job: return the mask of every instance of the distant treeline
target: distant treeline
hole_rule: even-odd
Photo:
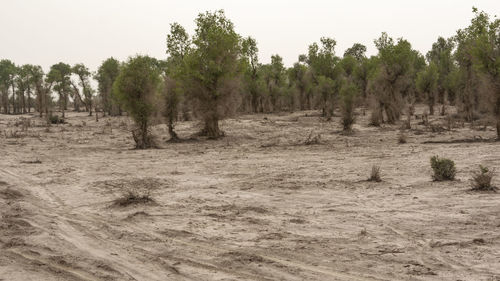
[[[82,64],[70,65],[61,62],[52,66],[47,74],[40,66],[28,65],[17,66],[9,60],[0,60],[1,113],[20,114],[35,110],[48,116],[54,107],[63,112],[71,106],[75,110],[93,111],[111,115],[121,114],[123,108],[139,125],[134,137],[147,140],[148,129],[152,116],[164,116],[172,135],[175,139],[174,124],[176,120],[198,118],[204,121],[203,133],[215,139],[223,134],[218,125],[218,121],[232,114],[318,109],[326,119],[331,118],[335,110],[339,110],[344,130],[350,130],[355,120],[354,110],[359,106],[371,108],[371,124],[394,123],[404,114],[411,115],[415,103],[427,103],[429,114],[446,114],[446,105],[457,106],[460,118],[471,122],[479,116],[488,116],[496,126],[500,138],[500,20],[473,8],[474,17],[469,26],[461,29],[451,38],[438,38],[425,56],[412,48],[411,44],[403,38],[395,39],[384,33],[374,42],[379,54],[369,57],[365,56],[366,46],[356,43],[342,55],[335,53],[336,41],[332,38],[321,38],[319,43],[313,43],[291,68],[285,67],[279,55],[273,55],[269,64],[259,63],[256,39],[241,37],[223,11],[207,12],[197,16],[195,34],[191,36],[177,23],[172,24],[166,39],[166,60],[159,60],[145,56],[130,57],[125,63],[112,58],[106,59],[94,74]],[[98,89],[92,89],[90,79],[98,80]]]

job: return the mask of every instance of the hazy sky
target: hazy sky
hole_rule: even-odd
[[[287,67],[292,65],[301,53],[305,53],[309,44],[323,36],[334,37],[337,41],[337,54],[341,54],[356,41],[368,46],[368,54],[375,54],[374,40],[384,30],[392,37],[403,37],[409,40],[416,49],[425,54],[440,35],[448,37],[454,34],[457,29],[467,26],[472,16],[471,7],[475,6],[492,15],[500,15],[500,0],[426,0],[414,1],[392,0],[351,0],[347,1],[307,0],[298,1],[258,0],[237,1],[225,0],[185,0],[181,1],[159,0],[0,0],[0,58],[8,58],[19,64],[29,63],[42,65],[46,71],[53,64],[61,61],[71,64],[82,62],[94,71],[104,59],[111,56],[123,60],[134,54],[146,54],[159,58],[165,58],[165,40],[171,22],[180,22],[192,35],[194,28],[194,19],[200,12],[224,9],[228,17],[234,22],[237,32],[244,36],[251,36],[257,39],[261,62],[269,62],[272,54],[281,54]]]

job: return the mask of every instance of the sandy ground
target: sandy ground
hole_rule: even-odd
[[[359,115],[353,136],[341,135],[338,116],[331,122],[322,121],[314,111],[275,115],[249,115],[223,121],[222,126],[228,137],[216,141],[198,140],[174,144],[163,142],[168,136],[164,124],[154,127],[163,149],[132,150],[133,141],[128,130],[133,124],[125,117],[102,118],[99,122],[83,113],[70,113],[67,124],[46,128],[36,115],[24,115],[31,125],[23,130],[20,117],[0,115],[0,280],[329,280],[500,280],[500,193],[480,193],[470,191],[470,172],[481,164],[497,169],[496,186],[500,186],[500,143],[423,144],[424,141],[495,137],[492,128],[481,131],[461,127],[435,134],[413,121],[415,130],[407,132],[408,144],[398,144],[399,126],[368,127],[368,116]],[[458,169],[457,180],[450,182],[432,182],[429,161],[432,154],[455,159]],[[121,206],[114,201],[131,190],[139,194],[149,194],[153,202]],[[176,126],[180,136],[187,138],[199,129],[197,122],[181,122]],[[373,164],[381,166],[383,183],[366,182]],[[320,144],[303,145],[310,133],[321,134]]]

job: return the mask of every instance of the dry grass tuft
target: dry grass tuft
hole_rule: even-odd
[[[162,186],[162,182],[157,179],[151,178],[145,178],[143,179],[138,179],[119,181],[115,183],[109,182],[103,182],[107,185],[112,187],[118,191],[122,193],[122,195],[113,201],[112,206],[115,207],[125,207],[133,205],[146,204],[155,204],[155,200],[153,199],[152,192]]]
[[[376,182],[380,182],[382,181],[381,176],[380,167],[376,165],[375,165],[373,166],[372,166],[370,178],[369,177],[368,181]]]
[[[113,201],[113,206],[118,207],[126,207],[131,205],[146,204],[154,203],[154,201],[151,197],[149,193],[142,194],[139,192],[135,190],[129,190],[129,191],[125,193],[122,197],[118,198]]]

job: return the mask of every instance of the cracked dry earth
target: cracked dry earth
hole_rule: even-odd
[[[167,136],[165,125],[154,126],[163,148],[152,150],[132,150],[133,143],[129,130],[133,124],[125,117],[103,118],[98,122],[84,113],[70,113],[67,124],[45,128],[42,120],[34,115],[0,116],[0,248],[0,280],[10,281],[43,280],[500,280],[500,194],[471,192],[469,180],[471,171],[482,164],[500,171],[500,142],[424,144],[423,141],[495,136],[493,130],[475,131],[466,126],[435,134],[413,120],[414,130],[407,132],[408,144],[397,144],[399,126],[368,127],[368,116],[359,115],[354,134],[349,136],[340,135],[339,118],[324,123],[313,111],[286,114],[241,116],[221,123],[228,136],[218,141],[194,140],[181,143],[164,143]],[[432,183],[429,159],[433,154],[453,159],[458,167],[457,181]],[[178,133],[186,139],[200,128],[196,122],[180,122],[177,126]],[[118,204],[117,200],[133,192],[148,196],[149,200]],[[372,165],[380,165],[383,181],[379,183],[367,181]],[[312,145],[304,145],[309,135],[319,135],[321,141]],[[25,118],[30,126],[19,126],[20,118]],[[430,120],[436,124],[443,121],[436,116]],[[494,184],[500,186],[498,172]]]

